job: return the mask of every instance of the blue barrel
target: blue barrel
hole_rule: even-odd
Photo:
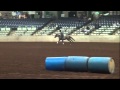
[[[65,70],[65,59],[66,61],[67,57],[47,57],[45,61],[45,65],[47,70],[56,70],[60,71]]]
[[[88,65],[88,69],[90,72],[101,73],[114,73],[115,68],[115,64],[113,59],[110,57],[91,57],[90,59],[89,57]]]
[[[65,70],[72,71],[87,71],[87,64],[89,57],[85,56],[68,56],[68,57],[65,62]]]

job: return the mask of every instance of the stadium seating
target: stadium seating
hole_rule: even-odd
[[[17,29],[14,34],[15,35],[23,35],[23,34],[27,35],[31,35],[34,31],[39,29],[48,23],[48,22],[52,19],[48,18],[41,19],[43,18],[39,19],[0,19],[0,28],[3,29],[1,28],[5,29],[3,28],[8,27],[9,29],[16,28]],[[5,32],[0,32],[0,33],[5,33],[2,35],[6,35],[9,33],[5,31],[7,31],[8,30],[4,30]],[[3,34],[0,34],[1,35]]]
[[[7,27],[2,27],[4,28],[0,28],[0,36],[8,36],[6,35],[10,32],[11,28]]]
[[[111,35],[113,34],[118,35],[120,34],[118,29],[120,28],[120,15],[111,15],[107,16],[103,16],[94,21],[90,22],[87,20],[80,19],[76,18],[62,18],[56,19],[54,20],[50,18],[32,19],[0,19],[0,34],[1,36],[14,35],[28,35],[26,36],[33,35],[56,35],[54,34],[59,33],[59,30],[63,31],[65,35],[69,34],[74,35]],[[16,30],[13,30],[13,28],[16,28]],[[89,27],[89,29],[86,28]],[[11,33],[12,31],[12,35]]]
[[[34,34],[37,35],[47,35],[53,31],[57,29],[58,26],[56,25],[52,25],[55,23],[52,22],[50,23],[41,30],[40,30]]]
[[[47,18],[45,19],[1,19],[0,22],[0,27],[5,27],[5,26],[9,27],[16,28],[19,26],[23,26],[21,27],[25,26],[29,26],[33,25],[37,27],[40,27],[48,21],[51,20]]]
[[[52,22],[48,25],[38,32],[37,33],[36,35],[42,34],[40,35],[44,34],[45,35],[54,35],[60,31],[57,30],[61,30],[66,34],[68,34],[77,28],[80,27],[86,23],[86,21],[82,20],[78,21],[80,20],[77,18],[62,18],[58,19]]]
[[[120,19],[120,15],[111,15],[113,16],[109,15],[111,16],[103,16],[96,20],[88,24],[88,25],[83,27],[79,29],[71,35],[110,35],[113,31],[114,33],[114,30],[118,29],[120,26],[120,21],[119,23]],[[90,29],[88,30],[86,30],[86,27],[88,26]]]
[[[100,28],[96,29],[91,35],[110,35],[112,32],[120,27],[119,20],[120,20],[119,16],[120,17],[119,15],[114,15],[110,16],[104,16],[100,18],[96,21],[91,23],[93,25],[95,25],[95,23],[99,24]]]

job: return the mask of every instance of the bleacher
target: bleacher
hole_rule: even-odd
[[[33,19],[0,19],[0,34],[1,36],[14,35],[32,35],[56,35],[54,34],[59,33],[59,30],[63,31],[65,35],[69,34],[74,35],[111,35],[113,34],[118,35],[120,34],[118,29],[120,28],[120,15],[113,15],[109,16],[103,16],[98,19],[93,21],[89,23],[88,24],[88,20],[80,20],[77,18],[64,18],[56,19],[52,21],[51,20],[53,19],[49,18]],[[89,27],[89,30],[86,29],[86,27]],[[15,29],[17,30],[12,30]],[[118,30],[117,32],[115,31]]]
[[[52,22],[48,25],[38,32],[35,34],[37,35],[41,34],[40,35],[44,34],[45,35],[54,35],[60,31],[58,30],[61,30],[65,33],[63,34],[68,34],[72,32],[74,30],[80,27],[86,23],[88,21],[80,20],[80,22],[78,18],[62,18],[58,19]]]
[[[69,34],[78,28],[79,28],[87,22],[87,21],[82,20],[84,19],[79,20],[78,18],[64,18],[62,19],[57,22],[59,27],[61,27],[60,30],[64,32],[65,35]],[[57,33],[59,33],[58,29],[53,35]]]
[[[1,33],[5,33],[3,34],[5,35],[9,34],[8,33],[8,27],[10,30],[15,29],[16,29],[15,33],[12,34],[15,35],[24,35],[22,34],[26,35],[30,35],[36,30],[40,29],[45,25],[51,20],[50,18],[46,18],[42,19],[43,18],[39,19],[0,19],[0,30],[3,32],[1,32],[0,31],[0,35],[3,35]],[[7,26],[7,30],[6,28]]]
[[[7,27],[3,27],[1,28],[0,29],[0,36],[5,36],[10,32],[11,28]]]
[[[99,24],[100,27],[94,31],[91,35],[110,35],[112,32],[120,27],[120,22],[119,24],[120,16],[118,15],[113,15],[111,16],[104,16],[100,18],[96,21],[91,23],[91,25],[95,25],[95,23]]]
[[[85,29],[87,28],[87,26],[83,26],[83,27],[78,29],[73,33],[70,35],[87,35],[95,29],[95,26],[93,25],[87,25],[89,26],[89,30]]]
[[[57,29],[58,25],[57,27],[57,23],[56,25],[54,21],[50,23],[46,26],[34,34],[38,36],[41,35],[47,35],[53,31]]]
[[[98,19],[94,21],[93,21],[87,25],[85,26],[84,26],[81,28],[77,30],[73,33],[71,34],[74,35],[110,35],[113,31],[114,33],[114,30],[118,29],[120,26],[120,22],[119,24],[120,19],[120,15],[113,15],[111,16],[103,16]],[[86,28],[87,26],[91,29],[88,30]]]

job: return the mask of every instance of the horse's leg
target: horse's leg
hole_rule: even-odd
[[[75,39],[71,37],[74,42],[75,40]]]
[[[72,42],[73,42],[72,38],[71,41]]]
[[[57,45],[60,41],[60,38],[57,43]]]
[[[74,41],[76,40],[70,36],[70,39]]]
[[[71,37],[70,38],[70,39],[73,44],[75,40]]]
[[[66,39],[70,42],[70,46],[72,42],[70,39]]]
[[[70,40],[70,46],[72,44],[72,40]]]
[[[60,40],[58,40],[57,45],[59,41]]]
[[[62,44],[64,45],[64,40],[62,40]]]
[[[70,44],[71,46],[71,42],[72,44],[75,40],[71,37],[69,38]]]

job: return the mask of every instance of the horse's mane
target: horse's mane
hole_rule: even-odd
[[[59,34],[55,34],[59,36],[61,35]]]

